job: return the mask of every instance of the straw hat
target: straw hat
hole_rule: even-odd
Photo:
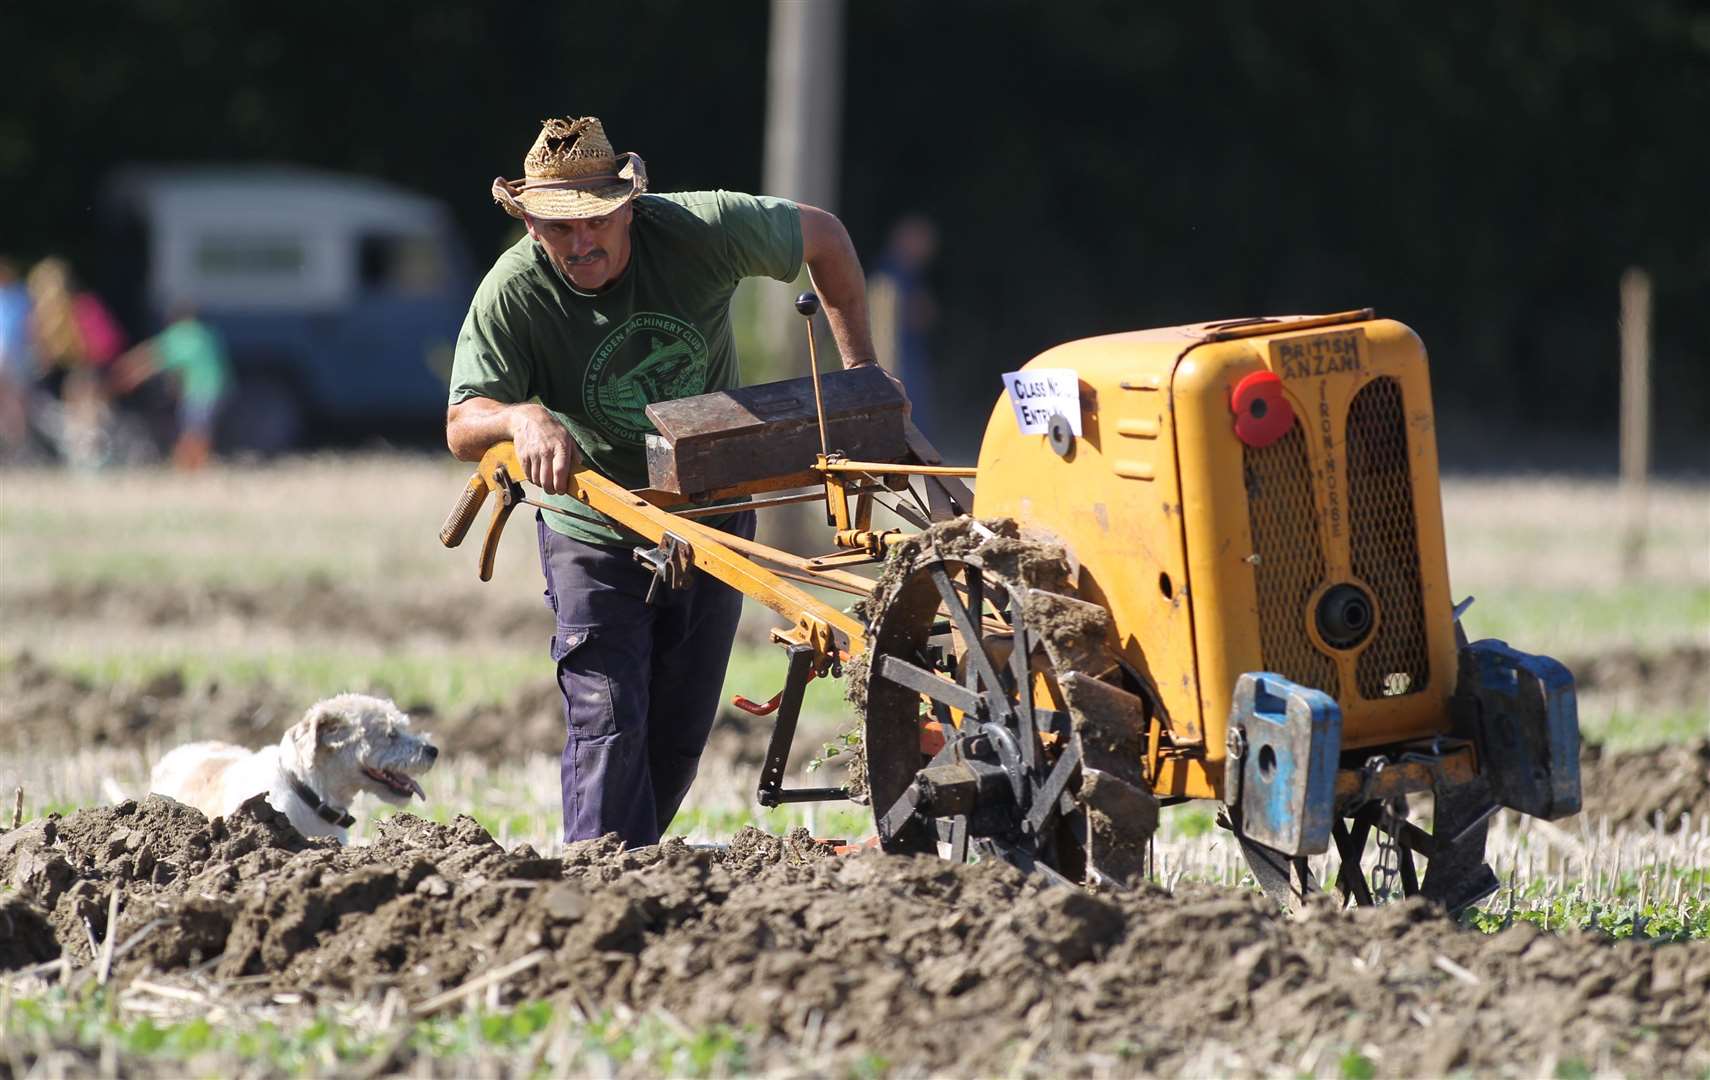
[[[592,117],[548,119],[524,160],[524,179],[511,181],[496,177],[492,187],[493,198],[513,217],[522,218],[525,213],[537,218],[555,220],[599,217],[613,212],[647,187],[643,160],[635,153],[615,154],[599,119]]]

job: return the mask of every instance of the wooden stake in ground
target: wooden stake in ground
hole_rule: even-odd
[[[24,795],[23,789],[21,785],[16,788],[11,825],[12,830],[19,828],[22,822]]]
[[[1648,273],[1638,268],[1629,268],[1622,277],[1620,289],[1621,386],[1620,455],[1623,526],[1622,558],[1624,575],[1633,578],[1643,567],[1646,531],[1646,496],[1650,443],[1650,389],[1649,382],[1651,306],[1651,283]]]

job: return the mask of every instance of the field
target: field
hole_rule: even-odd
[[[1457,924],[1414,902],[1346,914],[1327,902],[1290,922],[1271,913],[1205,807],[1167,812],[1152,886],[1099,896],[1043,886],[1001,866],[830,854],[807,838],[869,835],[864,807],[757,809],[751,796],[768,728],[733,711],[720,721],[689,802],[664,845],[637,853],[557,841],[558,700],[545,650],[550,631],[528,522],[514,522],[492,584],[476,581],[473,550],[444,551],[434,535],[467,472],[450,462],[373,454],[230,468],[191,478],[151,471],[90,476],[12,470],[0,483],[0,1076],[83,1074],[788,1075],[1478,1074],[1710,1076],[1710,488],[1672,484],[1652,489],[1642,564],[1624,570],[1618,498],[1608,483],[1544,478],[1453,480],[1444,492],[1456,596],[1475,595],[1469,631],[1565,659],[1580,678],[1587,812],[1556,825],[1499,817],[1490,850],[1504,889]],[[307,844],[262,805],[219,823],[144,793],[150,761],[189,736],[269,743],[316,698],[345,689],[393,696],[445,750],[409,813],[359,805],[352,848]],[[751,612],[726,692],[768,698],[782,683],[782,655],[764,645],[766,613]],[[846,722],[837,685],[813,683],[798,769]]]

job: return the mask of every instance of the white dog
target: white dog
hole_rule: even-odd
[[[411,795],[426,799],[415,776],[431,768],[439,752],[425,737],[409,731],[410,720],[391,701],[348,692],[317,703],[286,731],[278,745],[254,752],[221,742],[197,742],[178,747],[161,759],[152,771],[150,790],[195,807],[210,817],[227,816],[254,795],[264,793],[304,836],[330,836],[345,844],[353,819],[348,809],[357,794],[365,791],[393,804],[407,804]]]

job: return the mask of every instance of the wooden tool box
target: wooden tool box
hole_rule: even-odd
[[[645,436],[650,488],[692,498],[720,489],[744,486],[751,491],[813,484],[820,478],[811,472],[821,448],[812,378],[804,377],[650,404],[645,411],[659,433]],[[854,460],[895,463],[909,457],[904,400],[894,383],[874,364],[820,375],[828,450]]]

